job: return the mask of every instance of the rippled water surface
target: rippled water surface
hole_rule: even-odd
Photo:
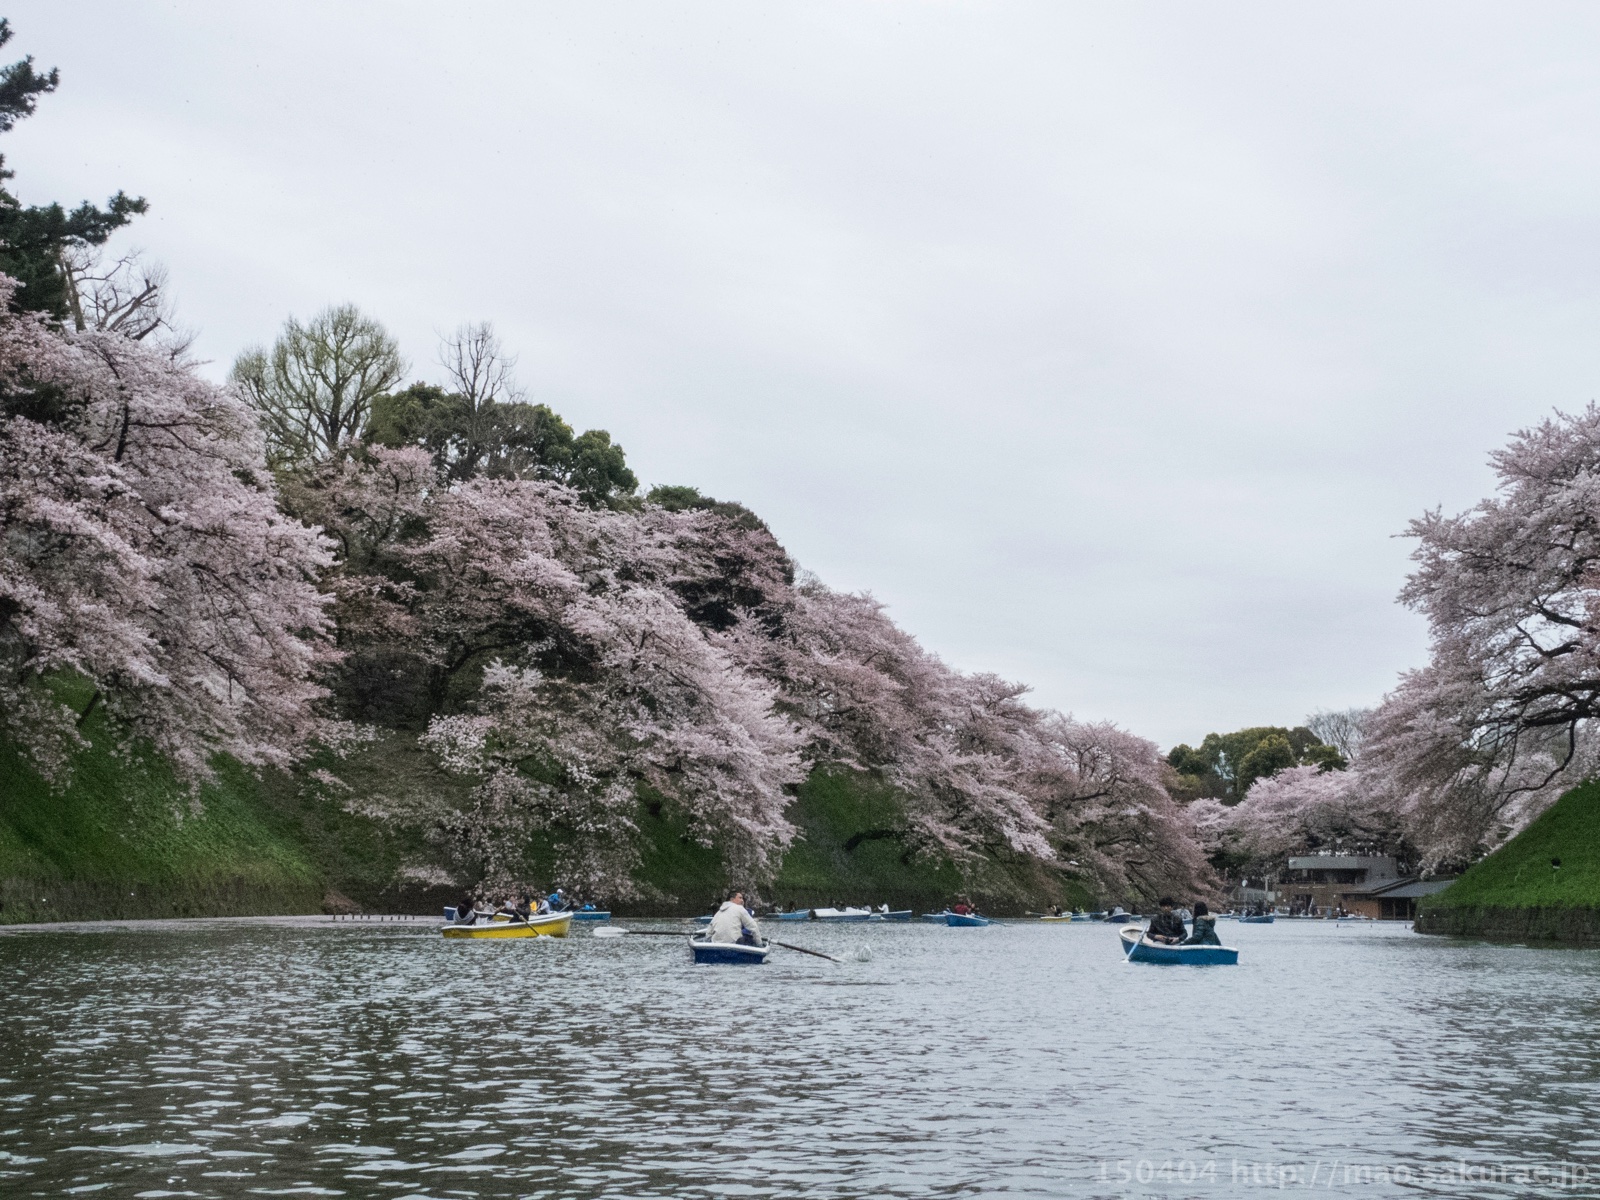
[[[1422,937],[1399,925],[1221,926],[1242,952],[1239,968],[1173,968],[1122,963],[1114,929],[1090,925],[780,927],[779,936],[853,959],[839,966],[779,950],[765,968],[692,967],[682,941],[651,936],[445,943],[431,927],[303,922],[175,923],[0,937],[0,1196],[344,1195],[385,1197],[936,1196],[1218,1196],[1317,1188],[1338,1195],[1600,1195],[1600,953],[1485,946]]]

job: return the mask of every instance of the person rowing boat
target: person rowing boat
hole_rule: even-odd
[[[709,941],[723,943],[740,943],[748,945],[759,946],[762,942],[759,926],[745,906],[745,896],[741,890],[735,890],[712,917],[707,935]]]
[[[1150,942],[1165,944],[1181,944],[1187,939],[1188,932],[1181,917],[1174,912],[1175,902],[1171,897],[1162,897],[1159,901],[1160,912],[1152,918],[1150,926],[1145,935]]]

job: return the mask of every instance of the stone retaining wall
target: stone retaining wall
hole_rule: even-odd
[[[1413,926],[1420,933],[1478,937],[1494,940],[1554,944],[1578,947],[1600,947],[1600,908],[1539,908],[1457,907],[1441,906],[1422,909]]]
[[[34,879],[11,877],[0,879],[0,924],[107,919],[138,919],[207,916],[247,916],[309,914],[323,912],[323,890],[320,886],[265,882],[238,878],[156,884]]]

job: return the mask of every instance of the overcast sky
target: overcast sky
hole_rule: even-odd
[[[686,483],[755,508],[801,564],[837,588],[872,591],[900,623],[953,664],[1028,681],[1040,703],[1120,723],[1165,745],[1248,724],[1297,723],[1312,709],[1372,703],[1427,652],[1424,625],[1393,602],[1408,567],[1405,523],[1429,507],[1467,508],[1492,487],[1485,455],[1520,426],[1600,393],[1600,7],[1573,4],[991,3],[148,3],[33,0],[8,5],[20,52],[62,69],[62,89],[0,143],[25,203],[143,194],[153,207],[122,240],[168,264],[181,311],[218,379],[241,349],[331,302],[353,301],[392,329],[422,378],[437,378],[436,332],[492,319],[531,393],[579,426],[609,429],[645,483]]]

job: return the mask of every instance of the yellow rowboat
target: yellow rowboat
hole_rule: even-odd
[[[542,936],[555,937],[566,937],[570,929],[573,915],[569,912],[533,916],[526,921],[509,919],[502,916],[468,925],[447,924],[440,929],[445,938],[518,938]]]

